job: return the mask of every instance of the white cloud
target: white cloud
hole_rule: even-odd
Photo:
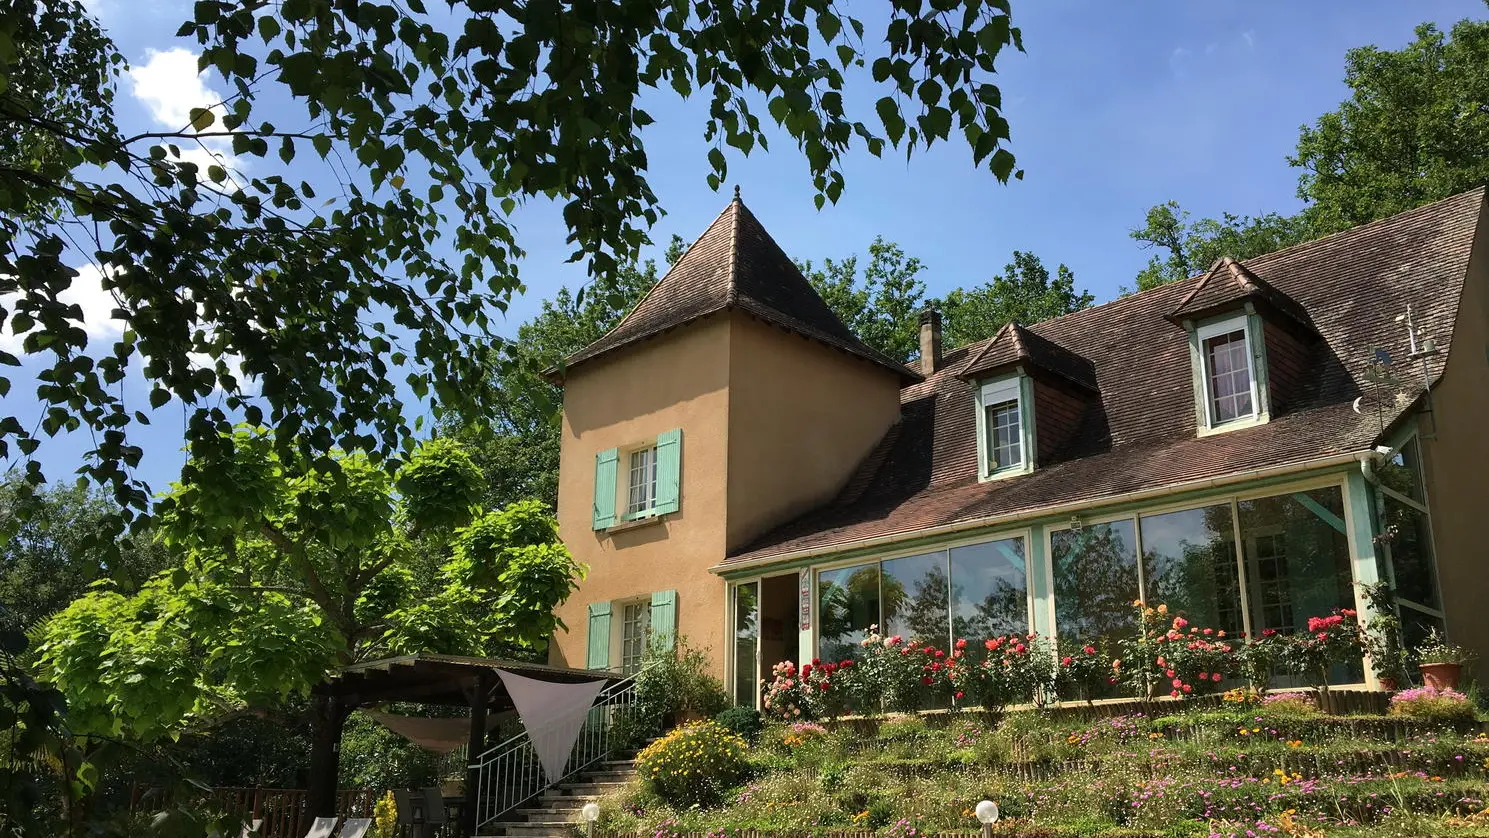
[[[224,97],[206,84],[205,74],[198,71],[198,54],[179,46],[165,51],[147,50],[145,62],[129,71],[133,86],[133,95],[145,105],[157,123],[166,128],[181,129],[190,124],[190,109],[210,107],[219,103]]]
[[[145,62],[130,69],[133,96],[143,104],[159,127],[172,131],[189,128],[192,109],[211,107],[220,119],[224,111],[219,105],[224,96],[208,84],[206,74],[198,71],[198,54],[178,46],[165,51],[147,50]],[[207,166],[215,163],[233,172],[241,172],[242,162],[229,152],[229,144],[221,137],[202,137],[194,145],[189,141],[177,142],[181,149],[180,160],[197,164],[200,176],[205,179]],[[231,190],[241,188],[238,180],[231,177],[224,187]]]
[[[90,264],[77,269],[78,273],[68,288],[59,295],[59,301],[80,307],[83,319],[81,325],[90,340],[118,338],[122,333],[125,323],[112,317],[112,311],[118,306],[112,292],[103,288],[101,269]],[[5,328],[0,334],[0,349],[14,353],[21,351],[24,334],[13,334],[8,321]],[[13,295],[8,295],[0,301],[7,310],[12,310],[17,297]]]

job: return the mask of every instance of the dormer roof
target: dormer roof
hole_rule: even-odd
[[[961,379],[974,380],[1016,365],[1028,365],[1040,368],[1059,376],[1080,387],[1094,392],[1098,391],[1094,367],[1089,360],[1019,324],[1011,322],[1004,326],[972,356],[958,374]]]
[[[1216,260],[1209,270],[1198,278],[1167,318],[1178,325],[1186,320],[1196,321],[1205,317],[1242,307],[1247,301],[1257,302],[1311,334],[1316,332],[1307,310],[1291,297],[1257,275],[1243,263],[1229,256],[1225,256]]]
[[[884,368],[908,384],[922,379],[917,373],[863,343],[832,311],[796,266],[743,203],[736,190],[735,197],[708,228],[626,316],[608,334],[566,359],[569,368],[715,313],[737,309],[779,327]]]

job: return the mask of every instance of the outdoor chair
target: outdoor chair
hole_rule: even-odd
[[[240,838],[254,838],[259,835],[263,824],[263,818],[256,818],[243,826],[240,834]]]
[[[338,819],[335,817],[317,817],[314,821],[310,829],[304,838],[332,838]]]
[[[372,818],[349,818],[344,821],[339,834],[339,838],[364,838],[372,823]]]
[[[426,824],[443,825],[447,822],[446,806],[442,790],[438,787],[427,787],[422,790],[425,801],[424,814]]]

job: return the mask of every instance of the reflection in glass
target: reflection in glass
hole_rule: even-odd
[[[1431,608],[1439,607],[1438,591],[1430,539],[1429,520],[1426,513],[1387,495],[1384,499],[1385,513],[1385,528],[1398,597]]]
[[[1420,503],[1425,502],[1422,486],[1422,479],[1417,439],[1413,437],[1399,449],[1395,456],[1376,469],[1376,473],[1382,484],[1399,493]]]
[[[1117,638],[1135,633],[1137,626],[1136,612],[1131,603],[1140,597],[1134,525],[1130,519],[1085,526],[1078,530],[1064,530],[1053,533],[1051,539],[1058,638],[1062,645],[1104,640],[1108,648]]]
[[[1182,611],[1192,624],[1239,633],[1243,628],[1231,506],[1227,504],[1142,517],[1140,522],[1143,557],[1145,600],[1151,604],[1167,603],[1171,610]]]
[[[735,586],[735,610],[734,701],[740,706],[755,707],[759,679],[757,650],[759,638],[759,582],[752,582]]]
[[[948,634],[948,586],[945,551],[929,553],[881,562],[881,601],[884,625],[881,630],[884,635],[897,635],[942,647],[946,647]]]
[[[1355,603],[1340,487],[1333,487],[1238,502],[1253,633],[1269,629],[1284,631],[1305,630],[1309,617],[1329,615],[1336,608],[1352,608]],[[1362,677],[1360,662],[1331,675],[1331,681],[1338,682]]]
[[[950,549],[952,639],[965,638],[971,641],[1011,633],[1026,633],[1030,630],[1027,600],[1027,578],[1024,541],[1021,537]]]
[[[860,641],[864,638],[869,627],[878,623],[880,618],[879,563],[861,565],[825,571],[818,573],[818,611],[820,622],[818,657],[827,660],[841,660],[856,656]]]

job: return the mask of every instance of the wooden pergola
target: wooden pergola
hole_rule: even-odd
[[[340,713],[393,702],[404,702],[447,707],[466,707],[470,713],[468,759],[472,760],[485,750],[488,715],[515,709],[511,696],[496,673],[498,669],[539,680],[561,683],[574,683],[604,679],[614,682],[622,677],[610,671],[564,668],[502,659],[430,654],[416,654],[371,661],[342,668],[328,682],[316,688],[316,694],[333,702]],[[470,798],[477,786],[476,770],[467,765],[466,802],[461,808],[462,834],[473,835],[476,808]],[[329,780],[335,788],[337,767],[333,762]]]

